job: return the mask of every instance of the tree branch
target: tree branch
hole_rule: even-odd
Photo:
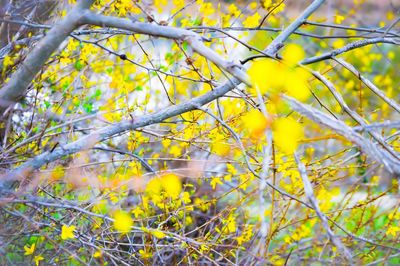
[[[332,83],[326,78],[318,72],[314,71],[313,70],[312,74],[325,85],[332,94],[338,103],[345,112],[355,121],[362,126],[367,126],[367,122],[356,112],[349,108],[342,96]],[[387,145],[382,137],[377,133],[373,131],[368,131],[369,134],[388,152],[388,156],[395,162],[400,163],[399,158],[397,153]]]
[[[84,23],[86,24],[104,27],[110,27],[132,31],[134,33],[143,34],[157,37],[161,37],[181,41],[187,41],[194,51],[208,59],[217,65],[224,69],[242,82],[250,86],[251,84],[247,74],[243,71],[231,61],[227,61],[221,56],[214,51],[203,44],[203,37],[192,31],[180,28],[167,26],[162,26],[148,23],[144,23],[116,17],[102,15],[91,12],[86,12],[84,18]]]
[[[331,129],[340,135],[344,136],[346,139],[355,144],[366,154],[376,161],[384,165],[387,170],[394,175],[399,176],[400,174],[400,164],[393,157],[388,155],[386,150],[379,149],[375,144],[370,141],[354,131],[351,127],[347,126],[344,122],[334,119],[322,112],[310,106],[304,104],[288,96],[284,95],[282,96],[289,104],[293,110],[301,114],[311,120],[319,124],[327,127]]]
[[[12,75],[7,84],[0,89],[0,116],[3,115],[6,110],[20,99],[26,92],[27,88],[36,75],[42,68],[51,55],[68,36],[71,32],[82,24],[82,19],[86,11],[95,0],[81,0],[66,16],[66,17],[53,27],[46,35],[33,49],[19,67]]]
[[[153,124],[159,123],[169,118],[197,109],[197,106],[201,106],[210,102],[222,96],[240,84],[239,80],[235,79],[230,83],[225,84],[203,95],[184,103],[168,107],[152,114],[144,115],[140,117],[134,117],[133,120],[125,120],[120,122],[103,128],[85,136],[78,140],[60,147],[51,152],[46,152],[28,161],[9,173],[3,181],[12,181],[17,179],[26,177],[32,170],[35,170],[46,164],[54,161],[68,155],[90,148],[96,143],[118,134],[124,133],[124,132]]]
[[[331,58],[341,65],[352,73],[360,80],[373,92],[378,96],[390,106],[399,113],[400,113],[400,104],[398,103],[394,100],[385,95],[385,93],[377,87],[368,79],[362,75],[361,74],[354,66],[342,59],[334,57]]]
[[[301,161],[296,152],[294,155],[302,180],[306,196],[313,208],[317,215],[321,219],[322,225],[326,230],[330,240],[338,249],[340,253],[342,253],[350,264],[352,264],[352,255],[348,249],[344,246],[341,240],[337,237],[329,226],[327,216],[322,212],[320,208],[317,200],[315,197],[311,182],[309,180],[305,166]]]
[[[365,46],[373,44],[382,43],[387,43],[391,44],[400,45],[400,43],[392,38],[384,37],[379,37],[375,38],[363,40],[362,40],[350,43],[341,48],[333,50],[330,52],[325,53],[321,55],[308,58],[307,58],[300,62],[300,64],[305,65],[314,63],[333,58],[334,57],[343,53]]]
[[[13,181],[24,178],[33,171],[38,169],[44,165],[66,156],[89,148],[95,144],[110,137],[124,132],[160,122],[172,117],[197,109],[197,107],[208,103],[224,95],[228,92],[232,90],[241,83],[240,80],[234,77],[224,84],[205,94],[181,104],[169,107],[152,114],[144,115],[133,120],[126,120],[106,127],[96,131],[78,140],[68,144],[60,146],[51,152],[46,152],[37,156],[21,165],[7,174],[0,183],[0,188],[8,188]],[[168,32],[165,27],[157,26],[149,24],[144,25],[138,22],[132,23],[130,20],[109,18],[105,16],[93,16],[93,13],[88,13],[84,20],[86,23],[93,22],[99,23],[98,18],[101,21],[109,23],[108,26],[113,25],[110,23],[117,23],[113,26],[119,25],[131,30],[136,30],[143,33],[146,25],[146,35],[152,32],[154,36],[168,36],[175,38],[180,38],[189,32],[176,28],[171,28]],[[285,40],[325,1],[323,0],[316,0],[287,28],[264,50],[270,54],[276,54]],[[195,33],[191,33],[193,38]]]

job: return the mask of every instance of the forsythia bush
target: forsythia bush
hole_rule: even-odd
[[[377,1],[275,1],[97,0],[55,2],[44,22],[18,13],[18,0],[1,22],[0,56],[2,66],[0,96],[1,115],[0,238],[0,265],[288,265],[303,264],[376,265],[381,263],[395,265],[400,263],[400,217],[397,179],[400,174],[399,102],[400,24],[395,3],[379,6]]]

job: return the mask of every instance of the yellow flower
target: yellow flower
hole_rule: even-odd
[[[231,217],[227,217],[229,218],[225,221],[226,223],[226,228],[229,233],[233,233],[236,232],[236,222],[234,217],[232,215]]]
[[[199,10],[204,16],[208,16],[214,14],[215,12],[215,10],[212,3],[206,2],[208,3],[202,3]]]
[[[246,18],[243,22],[243,26],[247,28],[253,28],[259,26],[260,21],[261,17],[258,13],[257,11],[255,14]]]
[[[173,174],[169,174],[162,176],[161,179],[162,186],[165,191],[167,195],[173,198],[177,198],[180,194],[182,190],[182,185],[180,180],[179,177]]]
[[[162,191],[165,191],[166,195],[172,198],[177,199],[180,194],[182,190],[182,184],[179,178],[179,177],[174,174],[167,174],[159,178],[155,178],[153,179],[147,184],[146,191],[148,194],[154,197],[154,195],[160,195]]]
[[[277,89],[282,86],[285,78],[284,75],[285,71],[285,67],[282,63],[278,63],[269,59],[261,59],[263,60],[258,60],[254,62],[248,70],[248,74],[253,85],[259,89],[261,94],[264,94],[268,92],[274,92],[270,89]]]
[[[232,3],[232,4],[228,6],[228,10],[229,14],[230,14],[235,17],[239,16],[240,12],[241,13],[239,9],[237,8],[235,4]]]
[[[171,140],[169,139],[165,139],[161,141],[161,143],[165,149],[166,148],[169,147],[171,143]]]
[[[396,226],[389,226],[386,232],[386,235],[389,235],[396,236],[399,231],[400,231],[400,227]]]
[[[159,239],[162,239],[166,237],[165,233],[161,232],[163,231],[156,230],[152,230],[151,232],[153,236],[154,236]]]
[[[296,149],[298,145],[298,141],[303,138],[303,134],[304,135],[302,126],[294,120],[290,118],[280,118],[274,121],[273,128],[273,133],[274,141],[277,147],[283,152],[288,154],[293,153]]]
[[[290,44],[286,45],[282,53],[283,58],[287,64],[288,63],[290,65],[294,65],[296,64],[305,57],[305,53],[303,49],[300,45],[294,44]]]
[[[143,214],[144,214],[144,212],[140,207],[136,206],[131,212],[134,214],[135,218],[137,218]]]
[[[183,194],[181,198],[183,203],[187,204],[191,203],[191,200],[189,192],[185,192],[187,191],[183,192]]]
[[[258,138],[262,136],[264,133],[265,129],[269,127],[271,123],[270,124],[270,120],[265,117],[261,112],[255,109],[252,109],[252,110],[242,117],[242,123],[243,127],[249,131],[250,135],[250,137],[254,138]]]
[[[397,219],[397,220],[400,219],[400,212],[394,211],[396,212],[392,212],[388,214],[388,217],[390,220]]]
[[[272,5],[272,0],[263,0],[262,3],[263,8],[267,9],[268,8]]]
[[[150,195],[156,195],[161,193],[162,187],[161,183],[159,178],[154,178],[148,182],[146,188],[146,192]]]
[[[179,157],[182,153],[182,149],[179,146],[175,145],[171,147],[169,151],[169,153],[175,157]]]
[[[268,93],[273,94],[285,93],[299,100],[305,100],[310,96],[310,92],[306,85],[309,77],[309,73],[302,69],[297,67],[292,67],[304,57],[304,52],[295,45],[287,48],[284,53],[286,63],[277,62],[267,59],[255,61],[248,70],[248,72],[253,86],[257,87],[262,94]]]
[[[140,256],[144,259],[147,259],[152,257],[152,253],[150,252],[145,251],[147,250],[141,250],[143,249],[139,250],[139,252]]]
[[[253,235],[253,230],[254,226],[252,225],[246,225],[245,229],[243,231],[242,235],[236,238],[238,245],[242,245],[242,243],[250,241]]]
[[[273,266],[274,265],[284,265],[285,263],[285,259],[280,257],[279,255],[275,255],[271,256],[270,260]]]
[[[338,39],[332,43],[332,47],[335,49],[337,49],[341,48],[345,45],[345,41],[341,39]]]
[[[236,168],[231,164],[226,164],[227,171],[231,174],[234,175],[236,175],[238,172],[237,168]]]
[[[61,235],[61,239],[65,240],[67,239],[74,238],[74,234],[73,231],[74,231],[76,227],[72,225],[73,226],[68,226],[64,225],[62,226]]]
[[[307,86],[307,81],[309,77],[309,73],[304,70],[300,68],[295,68],[291,69],[288,69],[286,73],[285,83],[282,91],[293,97],[301,101],[306,99],[311,95],[310,91]]]
[[[249,4],[249,8],[253,10],[257,8],[257,2],[252,2]]]
[[[8,56],[5,56],[3,60],[3,67],[5,68],[13,64],[13,60],[12,57]]]
[[[376,175],[372,177],[371,176],[370,183],[371,185],[375,186],[379,185],[379,181],[380,177]]]
[[[184,0],[173,0],[173,3],[177,10],[178,10],[184,7],[185,5],[185,4]]]
[[[35,250],[35,243],[34,243],[30,246],[32,247],[30,247],[26,245],[24,247],[25,253],[23,254],[27,256],[33,254]]]
[[[396,17],[395,16],[394,12],[390,10],[390,12],[389,10],[386,14],[386,17],[388,21],[392,20]]]
[[[216,154],[221,156],[225,156],[229,154],[231,149],[230,145],[227,143],[225,143],[221,140],[216,140],[211,143],[211,151]]]
[[[215,189],[217,185],[217,184],[221,185],[223,184],[220,178],[218,177],[213,177],[210,182],[210,184],[213,190],[215,190]]]
[[[50,178],[55,181],[58,180],[60,180],[65,175],[64,170],[62,166],[57,166],[52,170]]]
[[[344,16],[337,14],[334,16],[335,22],[337,24],[341,24],[342,22],[345,18]]]
[[[39,266],[40,261],[44,259],[42,256],[38,255],[34,257],[34,261],[36,266]]]
[[[114,219],[114,228],[118,231],[122,233],[127,233],[130,231],[133,224],[133,221],[131,215],[130,216],[127,212],[120,210],[119,210],[115,212],[113,217]]]
[[[154,3],[153,3],[156,8],[157,8],[158,12],[160,12],[160,14],[168,3],[168,1],[166,0],[154,0]]]

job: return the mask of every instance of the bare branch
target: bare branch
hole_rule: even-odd
[[[326,114],[310,106],[304,104],[288,96],[283,95],[282,97],[289,103],[293,110],[301,114],[311,120],[319,124],[327,127],[331,129],[337,133],[343,136],[351,142],[355,144],[366,154],[376,161],[384,165],[388,171],[396,176],[400,175],[400,166],[397,160],[394,160],[392,156],[385,150],[379,148],[373,143],[359,134],[355,132],[352,128],[348,126],[343,122],[339,120],[335,120]]]
[[[368,131],[374,129],[381,129],[385,128],[392,129],[400,129],[400,121],[384,121],[386,122],[378,123],[369,124],[367,125],[357,126],[353,128],[356,131],[360,131],[360,132],[364,131]]]
[[[8,174],[6,180],[15,180],[26,176],[26,174],[33,170],[38,169],[43,165],[61,158],[64,156],[72,154],[88,148],[98,142],[100,142],[110,137],[124,132],[153,124],[159,123],[167,119],[195,109],[199,106],[206,104],[222,96],[237,86],[240,82],[236,79],[229,83],[225,84],[203,95],[178,105],[171,106],[153,114],[144,115],[140,117],[134,117],[134,120],[125,120],[98,130],[76,141],[57,148],[51,152],[46,152],[25,163]]]
[[[342,253],[350,264],[352,264],[352,255],[349,250],[345,247],[341,241],[334,233],[328,224],[328,220],[325,214],[321,210],[318,203],[317,199],[315,197],[311,182],[308,178],[307,172],[305,166],[301,161],[296,152],[294,155],[302,180],[306,196],[311,204],[314,210],[317,214],[321,221],[323,226],[327,232],[330,240],[338,249],[340,253]]]
[[[358,27],[347,26],[338,24],[324,23],[308,21],[307,21],[303,24],[308,25],[312,25],[320,27],[324,27],[338,29],[355,31],[371,33],[377,33],[389,35],[391,37],[400,37],[400,35],[395,32],[389,30],[376,29],[372,28]]]
[[[274,55],[279,49],[278,47],[282,45],[289,37],[292,34],[305,22],[308,17],[322,5],[325,1],[326,0],[315,0],[308,6],[298,18],[294,21],[270,43],[270,45],[263,51],[267,53],[267,54]]]
[[[224,95],[228,92],[232,90],[242,82],[236,78],[232,78],[231,80],[211,91],[203,95],[178,105],[171,106],[153,114],[144,115],[133,120],[126,120],[109,126],[96,131],[74,142],[64,145],[50,152],[46,152],[30,160],[8,173],[6,177],[0,182],[0,188],[8,187],[12,181],[18,180],[27,176],[33,171],[38,169],[44,165],[59,159],[63,157],[89,148],[95,144],[115,135],[131,130],[161,122],[169,118],[197,109],[198,106],[202,106]],[[195,34],[182,29],[145,24],[137,22],[133,22],[127,19],[121,19],[103,16],[85,12],[84,21],[86,23],[104,25],[119,27],[142,33],[178,39],[189,37],[193,38],[192,43],[198,49],[202,49],[204,45],[200,44]],[[269,54],[276,54],[282,44],[303,22],[310,15],[325,1],[323,0],[315,0],[303,13],[270,44],[265,50]],[[241,70],[233,67],[231,73],[235,73]],[[212,56],[214,52],[207,47],[206,51],[211,53]],[[83,17],[79,15],[79,20]]]
[[[326,78],[318,72],[313,71],[315,72],[312,72],[314,76],[318,79],[327,87],[334,97],[343,110],[354,120],[359,124],[362,126],[367,126],[367,122],[356,112],[350,109],[346,103],[342,96],[331,82]],[[367,132],[389,153],[388,156],[392,157],[392,160],[399,162],[400,159],[396,153],[396,152],[387,145],[384,140],[380,135],[373,131],[369,131]]]
[[[394,39],[393,38],[383,37],[378,37],[376,38],[362,40],[350,43],[341,48],[328,52],[318,56],[307,58],[300,62],[300,64],[305,65],[314,63],[333,58],[334,57],[341,54],[355,49],[361,47],[373,44],[382,43],[386,43],[391,44],[400,45],[400,43]]]
[[[202,42],[203,38],[195,32],[189,30],[173,27],[156,25],[148,23],[144,23],[137,21],[115,17],[101,15],[90,12],[86,12],[83,23],[105,27],[112,27],[120,29],[130,30],[134,33],[143,34],[157,37],[161,37],[181,41],[187,41],[194,51],[203,56],[224,69],[245,84],[251,85],[246,73],[241,70],[239,66],[232,61],[227,61],[214,51],[206,46]]]
[[[340,64],[347,69],[363,82],[367,87],[383,100],[395,110],[399,113],[400,113],[400,105],[394,100],[386,96],[384,92],[377,87],[368,79],[362,75],[361,74],[354,66],[342,59],[334,57],[331,58]]]
[[[0,89],[0,115],[2,115],[7,108],[17,102],[26,92],[27,88],[36,75],[42,68],[51,55],[68,36],[75,29],[82,24],[85,11],[95,0],[82,0],[69,12],[66,17],[53,27],[39,43],[34,48],[28,55],[17,70],[12,75],[7,84]]]

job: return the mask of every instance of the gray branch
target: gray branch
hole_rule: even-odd
[[[326,78],[318,72],[313,71],[313,75],[318,79],[327,87],[334,97],[343,110],[355,121],[362,126],[367,126],[367,122],[356,112],[349,108],[342,96],[332,83]],[[400,163],[398,155],[392,148],[387,145],[381,135],[373,131],[367,132],[386,150],[388,157],[394,163]]]
[[[356,131],[362,132],[363,131],[368,131],[376,129],[384,129],[382,128],[391,129],[400,129],[400,121],[383,121],[385,122],[378,123],[374,123],[366,125],[362,125],[354,127],[353,129]]]
[[[391,44],[400,45],[400,43],[394,39],[393,38],[385,37],[379,37],[375,38],[363,40],[362,40],[350,43],[341,48],[337,49],[331,51],[318,56],[307,58],[300,62],[300,64],[305,65],[314,63],[322,61],[327,59],[331,59],[331,58],[354,49],[373,44],[382,43],[387,43]]]
[[[343,254],[349,263],[352,264],[352,255],[348,249],[344,245],[341,240],[337,237],[329,226],[327,217],[321,210],[318,203],[313,190],[312,185],[308,177],[305,165],[301,161],[296,152],[294,155],[302,180],[306,197],[309,201],[317,215],[321,221],[323,226],[327,232],[330,240],[338,249],[341,254]]]
[[[377,87],[368,79],[362,75],[361,74],[354,66],[344,60],[339,58],[333,57],[333,59],[347,69],[357,77],[373,92],[389,105],[395,110],[399,113],[400,113],[400,104],[398,103],[394,100],[385,95],[385,93]]]
[[[241,83],[235,78],[231,83],[227,83],[203,95],[178,105],[171,106],[155,113],[145,115],[131,119],[122,121],[118,123],[105,127],[85,136],[78,140],[60,147],[51,152],[46,152],[39,155],[28,161],[9,173],[4,180],[7,181],[12,181],[24,177],[32,171],[40,168],[41,166],[59,159],[65,156],[90,148],[95,144],[118,134],[131,130],[162,122],[177,115],[197,109],[198,106],[204,105],[222,96]]]
[[[378,148],[374,143],[360,135],[350,127],[343,122],[332,118],[326,114],[310,106],[304,104],[288,96],[282,96],[289,104],[293,110],[297,112],[311,120],[319,124],[329,128],[345,138],[356,145],[366,154],[371,158],[383,165],[384,165],[387,170],[394,175],[399,176],[400,174],[400,164],[385,150]]]
[[[84,21],[85,24],[129,30],[133,33],[143,34],[151,36],[160,37],[182,41],[187,41],[194,51],[221,67],[245,84],[251,85],[247,74],[243,71],[232,61],[226,61],[222,56],[203,44],[203,37],[192,31],[180,28],[146,23],[115,17],[102,15],[91,12],[85,12]]]
[[[53,27],[46,35],[33,49],[19,67],[12,75],[8,83],[0,89],[0,117],[12,105],[18,101],[26,92],[27,88],[32,81],[52,54],[69,35],[72,31],[82,24],[84,14],[94,1],[95,0],[81,0],[66,16],[66,17]]]
[[[50,152],[46,152],[39,155],[24,163],[7,174],[0,183],[0,188],[8,188],[12,182],[24,178],[33,171],[38,169],[44,165],[59,159],[65,156],[87,149],[108,138],[121,133],[164,121],[169,118],[197,109],[197,107],[208,103],[224,95],[239,85],[242,82],[236,78],[232,78],[223,85],[203,95],[181,104],[169,107],[155,113],[137,117],[132,120],[127,120],[105,127],[69,144],[63,145]],[[172,38],[179,38],[188,34],[188,31],[176,28],[171,28],[167,31],[167,27],[157,26],[149,24],[144,24],[123,19],[108,18],[104,16],[88,13],[84,17],[85,23],[100,23],[99,20],[103,23],[108,23],[108,27],[114,24],[115,28],[119,26],[125,29],[134,30],[143,33]],[[325,0],[314,0],[314,2],[287,28],[264,50],[271,54],[276,54],[280,48],[282,44]],[[194,33],[191,33],[190,37],[195,37]],[[147,32],[142,32],[144,28]],[[102,26],[105,24],[98,24]],[[240,69],[232,68],[238,70]]]
[[[325,1],[326,0],[314,0],[302,13],[298,18],[294,21],[273,40],[268,47],[263,51],[267,53],[267,54],[274,55],[282,46],[283,42],[287,40],[291,34],[292,34],[301,26],[302,26],[309,16],[317,10]]]

